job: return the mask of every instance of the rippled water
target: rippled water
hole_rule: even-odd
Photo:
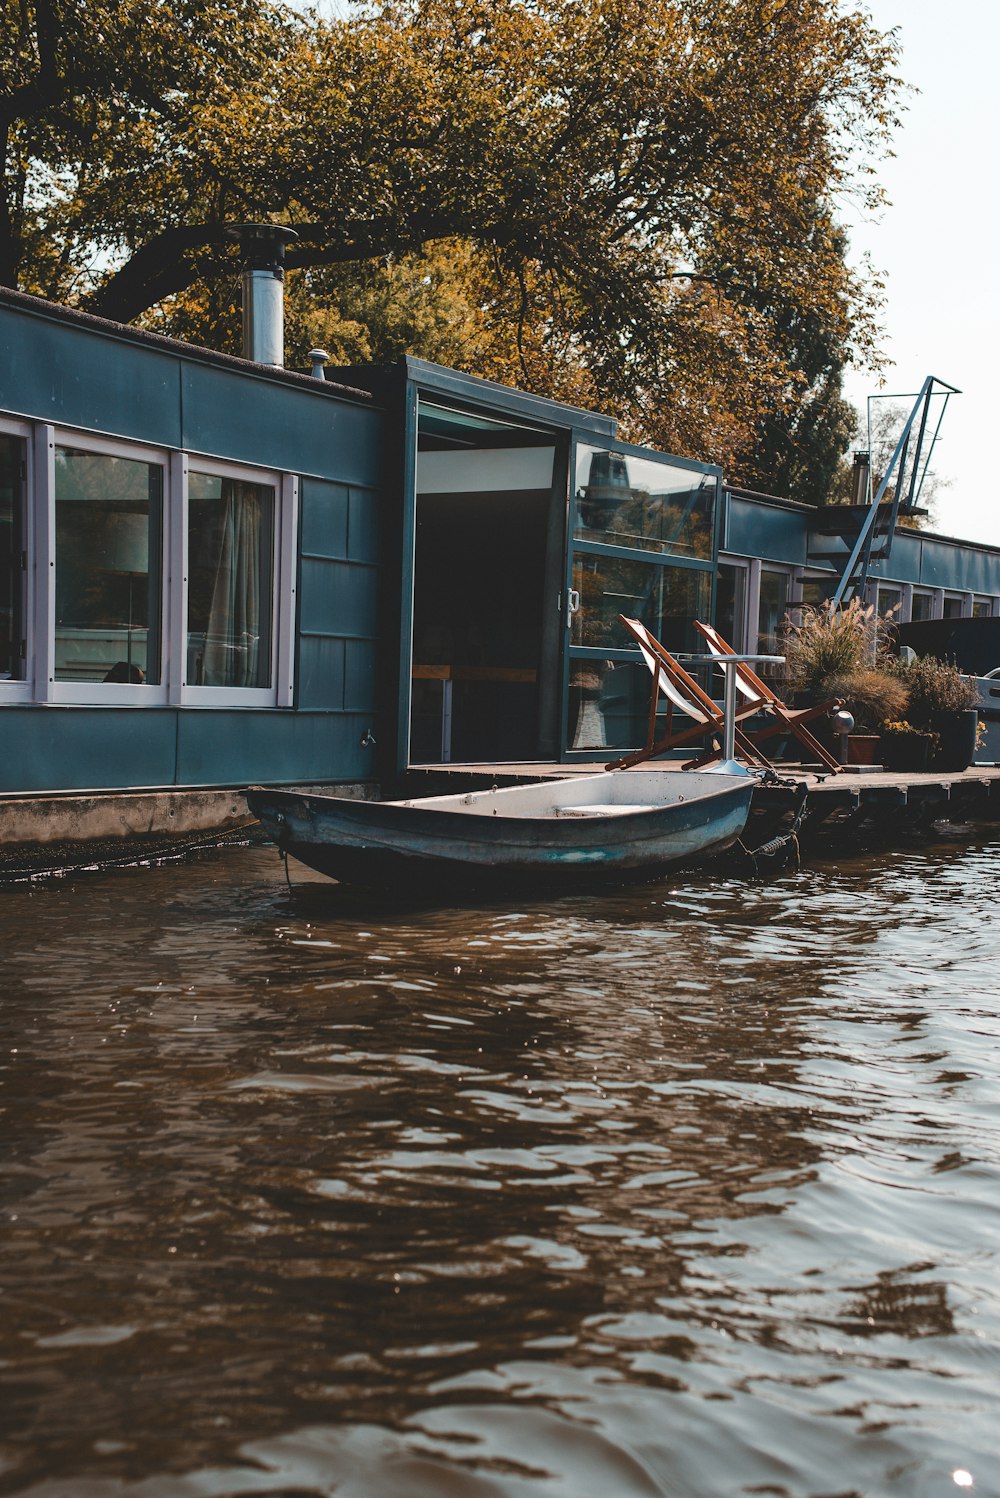
[[[804,870],[767,885],[703,878],[527,907],[510,900],[456,910],[379,905],[313,880],[288,891],[273,850],[228,849],[191,864],[2,890],[0,1358],[0,1492],[43,1498],[177,1498],[253,1494],[355,1498],[727,1498],[736,1495],[1000,1494],[1000,926],[1000,843],[987,841]]]

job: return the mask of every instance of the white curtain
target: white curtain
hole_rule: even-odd
[[[268,660],[261,662],[261,650],[270,651],[270,633],[268,625],[269,595],[262,596],[262,585],[269,589],[270,570],[261,554],[262,539],[270,532],[264,521],[264,508],[271,498],[257,485],[229,479],[223,481],[222,496],[226,509],[208,622],[203,679],[205,685],[252,687],[269,684]],[[265,666],[263,681],[259,668]]]

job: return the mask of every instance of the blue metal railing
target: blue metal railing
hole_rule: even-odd
[[[833,607],[841,605],[852,592],[863,593],[867,580],[880,516],[885,519],[884,548],[880,555],[885,560],[890,554],[901,501],[909,477],[907,505],[918,505],[949,397],[961,391],[934,376],[929,376],[924,382],[898,439],[891,461],[874,497],[870,499],[869,508],[847,560],[837,588],[831,600]],[[924,451],[929,421],[931,401],[934,396],[943,397],[932,436]],[[911,463],[909,459],[910,438],[919,414],[919,423]],[[891,483],[893,487],[891,502],[883,504]]]

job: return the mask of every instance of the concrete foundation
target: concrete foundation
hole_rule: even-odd
[[[59,872],[89,864],[127,862],[226,840],[244,831],[249,835],[258,825],[249,812],[242,789],[195,789],[130,792],[99,792],[86,795],[36,795],[0,798],[0,880],[43,872]],[[325,788],[338,795],[368,797],[375,795],[378,787],[366,782]]]

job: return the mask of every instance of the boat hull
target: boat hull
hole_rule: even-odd
[[[624,802],[652,777],[634,775],[627,786],[615,774],[552,784],[403,802],[366,802],[309,793],[252,789],[247,792],[249,807],[281,849],[313,869],[336,880],[419,891],[429,885],[527,880],[560,886],[650,878],[671,867],[727,847],[739,837],[747,819],[754,782],[750,777],[658,772],[659,791],[670,795],[657,805]]]

